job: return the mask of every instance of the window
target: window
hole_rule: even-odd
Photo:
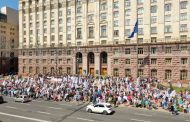
[[[76,13],[78,13],[76,14],[82,13],[82,7],[77,7]]]
[[[171,33],[172,31],[171,25],[166,25],[165,28],[165,33]]]
[[[114,59],[114,64],[118,64],[118,62],[119,64],[118,59]]]
[[[180,72],[180,80],[187,80],[188,76],[187,78],[188,74],[188,71],[187,70],[183,70],[181,71]]]
[[[36,63],[39,63],[39,59],[36,59]]]
[[[131,70],[129,69],[125,69],[125,75],[126,77],[131,76]]]
[[[113,4],[113,8],[116,9],[120,8],[119,7],[119,1],[115,1]]]
[[[33,67],[29,67],[29,73],[32,73],[33,71]]]
[[[119,36],[119,30],[114,30],[114,36],[117,37]]]
[[[67,50],[67,55],[71,55],[71,50]]]
[[[25,65],[22,69],[23,73],[26,73],[26,68]]]
[[[142,7],[140,8],[138,8],[138,14],[143,14],[144,10],[144,8]]]
[[[119,53],[119,48],[115,48],[113,52],[115,54],[113,55],[118,55]]]
[[[82,16],[77,16],[76,20],[78,21],[76,22],[81,22],[82,20]]]
[[[151,64],[157,64],[157,59],[151,59]]]
[[[187,46],[181,46],[181,52],[186,52],[187,50]]]
[[[45,67],[43,67],[43,74],[46,74],[47,72],[47,68]]]
[[[29,59],[29,63],[31,64],[32,63],[32,59]]]
[[[182,58],[181,60],[181,64],[187,64],[187,60],[188,62],[187,58]]]
[[[119,20],[114,20],[114,27],[118,27],[119,25]]]
[[[188,2],[186,1],[181,1],[180,4],[180,9],[187,9],[187,6]]]
[[[91,22],[94,20],[94,15],[92,14],[90,15],[88,15],[88,21]]]
[[[115,18],[119,16],[119,11],[114,11],[113,15],[114,17]]]
[[[143,54],[143,48],[138,48],[138,54]]]
[[[151,13],[157,13],[157,6],[155,5],[153,6],[151,6]]]
[[[143,43],[143,38],[138,38],[138,43]]]
[[[29,52],[29,56],[32,56],[32,52]]]
[[[114,68],[113,72],[113,76],[116,77],[120,76],[119,75],[119,69],[115,68]]]
[[[82,29],[81,28],[77,28],[77,39],[82,39]]]
[[[187,41],[187,35],[180,35],[180,41]]]
[[[139,25],[143,25],[143,18],[138,18],[138,23]]]
[[[157,70],[156,69],[152,69],[151,72],[151,77],[156,78],[157,76]]]
[[[130,19],[126,19],[128,20],[125,20],[125,24],[126,26],[130,26]]]
[[[165,15],[165,22],[171,22],[171,14],[167,15]]]
[[[165,5],[165,12],[171,11],[172,4],[170,3],[166,4]]]
[[[143,28],[139,28],[138,30],[138,34],[141,35],[145,34],[144,33]]]
[[[166,58],[165,60],[165,64],[171,64],[172,62],[172,58]]]
[[[126,7],[130,7],[131,5],[131,4],[130,0],[125,0],[125,5]]]
[[[71,59],[67,59],[67,64],[70,64],[71,63]],[[78,60],[78,62],[79,62],[79,61]]]
[[[71,74],[71,67],[67,67],[67,74]]]
[[[151,27],[151,34],[156,34],[157,32],[157,27]]]
[[[185,32],[189,29],[187,29],[187,24],[181,24],[180,26],[180,30],[181,32]]]
[[[157,52],[157,48],[155,47],[151,47],[151,54],[156,54]]]
[[[157,37],[151,37],[151,43],[156,43],[157,41]]]
[[[101,10],[106,10],[107,8],[107,3],[105,2],[100,5]]]
[[[182,21],[187,20],[187,13],[180,13],[180,20]]]
[[[138,69],[138,77],[141,76],[143,76],[144,75],[143,70],[144,69]]]
[[[130,16],[131,10],[132,9],[126,9],[125,11],[125,15],[128,16]]]
[[[130,64],[130,59],[126,59],[125,62],[125,64]]]
[[[130,48],[126,48],[125,50],[125,54],[130,54],[131,53]]]
[[[157,16],[151,16],[151,24],[157,23]]]
[[[142,65],[143,63],[144,65],[144,60],[142,59],[138,59],[138,64]]]
[[[106,20],[107,18],[107,13],[101,13],[100,16],[101,20]]]
[[[125,35],[128,36],[131,34],[131,30],[129,29],[125,29]]]
[[[94,38],[94,27],[89,27],[89,38]]]
[[[166,80],[170,80],[172,75],[172,71],[170,70],[166,70],[165,73],[165,78]]]
[[[137,0],[137,4],[139,5],[143,4],[144,0]]]
[[[151,3],[156,3],[158,1],[156,0],[151,0]]]
[[[102,25],[104,26],[101,26],[101,37],[106,37],[107,35],[107,29],[106,25]]]
[[[107,41],[105,40],[101,40],[101,44],[103,45],[107,44]]]

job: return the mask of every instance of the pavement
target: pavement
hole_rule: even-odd
[[[0,104],[0,122],[77,122],[130,122],[190,122],[190,114],[182,114],[175,116],[168,112],[163,112],[150,110],[133,108],[129,107],[121,107],[115,108],[116,112],[112,115],[104,115],[98,114],[88,113],[85,111],[87,104],[88,103],[82,103],[78,105],[75,103],[46,101],[40,100],[36,100],[26,103],[20,103],[14,102],[13,98],[8,97],[4,97],[6,103]]]

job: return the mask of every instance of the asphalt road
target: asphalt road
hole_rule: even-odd
[[[13,99],[14,98],[12,98],[7,97],[3,99],[8,102],[0,105],[0,122],[77,122],[130,122],[190,122],[190,114],[186,115],[183,114],[176,116],[170,114],[172,113],[140,109],[123,107],[115,108],[116,112],[112,115],[104,115],[87,113],[85,110],[86,106],[86,104],[82,104],[78,105],[74,103],[58,102],[39,101],[41,100],[32,101],[27,103],[15,103]]]

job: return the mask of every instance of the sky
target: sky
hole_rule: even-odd
[[[9,6],[7,7],[13,8],[18,10],[18,1],[20,0],[0,0],[0,8],[4,6]]]

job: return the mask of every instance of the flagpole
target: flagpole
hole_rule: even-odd
[[[136,69],[136,76],[138,79],[138,32],[137,30],[136,41],[137,41],[136,46],[136,54],[137,52],[136,56],[137,60],[136,58],[137,62],[136,66],[137,64]],[[138,21],[138,1],[136,0],[136,11],[137,23]],[[137,24],[137,26],[138,26],[138,25]],[[138,28],[137,27],[137,29],[138,29]]]

